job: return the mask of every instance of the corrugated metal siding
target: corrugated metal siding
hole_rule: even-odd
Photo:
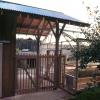
[[[42,9],[34,7],[27,6],[18,4],[12,3],[1,1],[0,2],[0,8],[3,9],[17,11],[27,13],[40,15],[50,17],[61,19],[66,20],[75,21],[80,22],[80,21],[76,19],[66,15],[64,15],[64,13],[54,11]]]

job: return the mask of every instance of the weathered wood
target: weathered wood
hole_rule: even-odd
[[[48,19],[48,23],[50,27],[52,32],[53,32],[54,36],[56,34],[53,28],[53,26],[52,26],[50,21]]]
[[[49,20],[48,22],[53,33],[55,37],[55,58],[54,71],[54,87],[55,85],[54,89],[57,89],[58,88],[60,84],[60,79],[61,81],[60,77],[61,79],[60,74],[61,76],[60,72],[61,74],[60,69],[61,65],[58,64],[60,64],[59,59],[59,42],[60,36],[62,33],[64,29],[66,24],[64,23],[60,31],[59,21],[58,23],[57,19],[55,23],[56,23],[56,31],[54,31],[53,27],[50,22]]]
[[[59,40],[62,33],[66,24],[65,23],[62,27],[60,31],[60,28],[59,23],[60,22],[56,21],[56,32],[55,37],[56,41],[55,48],[55,57],[56,55],[55,62],[55,67],[54,72],[55,70],[54,74],[55,84],[55,89],[59,87],[60,87],[61,74],[60,70],[61,72],[60,68],[61,70],[61,65],[59,59]],[[60,60],[61,60],[61,59],[60,58]]]
[[[37,53],[36,66],[36,89],[38,92],[39,84],[39,73],[40,61],[39,55],[40,53],[40,35],[38,35],[36,39],[37,41]]]
[[[76,76],[75,83],[75,89],[77,92],[77,86],[78,74],[78,68],[79,64],[78,66],[79,60],[79,42],[77,38],[76,45],[77,43],[77,47],[76,50],[77,48],[76,53],[76,73],[75,78]]]
[[[15,35],[16,27],[16,14],[12,14],[9,12],[3,12],[2,16],[1,14],[0,17],[0,41],[3,42],[3,63],[2,68],[3,66],[2,73],[2,79],[3,77],[2,82],[3,82],[2,91],[2,95],[3,97],[12,96],[15,94],[15,64],[16,66],[15,61],[15,52],[16,44],[15,46],[16,42],[16,33]],[[5,43],[5,41],[8,41],[8,43]]]

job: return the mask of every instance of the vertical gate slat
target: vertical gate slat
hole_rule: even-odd
[[[49,69],[47,76],[48,74],[47,78],[50,79],[50,59],[51,59],[49,55],[47,55],[47,68],[49,68],[48,71]],[[51,86],[49,79],[48,81],[47,79],[49,88],[48,88],[50,91],[50,84]]]
[[[20,80],[19,88],[20,86],[19,90],[21,91],[22,88],[21,83],[22,85],[21,76],[22,67],[21,69],[22,66],[20,64],[20,70],[19,68],[20,72],[20,76],[19,74]]]
[[[43,57],[41,57],[42,61],[42,65],[41,72],[41,76],[43,76],[43,67],[44,61]],[[41,86],[43,89],[43,80],[42,82],[42,86]]]
[[[43,86],[44,88],[44,82],[42,80],[42,89],[44,92],[43,88],[44,90]],[[42,55],[43,63],[43,64],[44,65],[45,62],[45,60]],[[43,68],[45,67],[43,66],[42,67],[42,78],[43,76]]]
[[[22,70],[23,75],[22,73],[23,77],[23,82],[22,81],[23,84],[22,85],[23,91],[24,89],[24,69],[22,69],[23,71]],[[23,65],[22,67],[24,67]]]
[[[16,83],[18,84],[16,88],[16,90],[20,92],[19,94],[23,94],[22,93],[30,91],[31,92],[36,91],[36,87],[33,82],[34,81],[36,85],[36,77],[37,79],[36,68],[37,57],[36,55],[28,56],[29,57],[25,56],[23,56],[23,55],[19,57],[17,62],[18,63],[22,63],[18,65],[18,64],[17,65],[17,70],[16,68],[17,74],[17,79],[16,77],[17,82]],[[50,55],[39,55],[40,62],[39,65],[39,76],[38,74],[39,82],[39,88],[41,88],[37,91],[41,90],[44,91],[49,90],[53,90],[54,88],[53,89],[54,85],[54,62],[55,56],[53,55],[48,54]],[[59,60],[61,61],[61,67],[60,72],[61,72],[59,76],[60,76],[60,85],[63,86],[64,86],[65,82],[64,81],[65,68],[64,64],[65,58],[63,56],[59,56]],[[23,62],[25,62],[26,59],[26,62],[24,66]],[[28,77],[27,73],[28,71],[29,75]],[[27,68],[22,68],[25,67]]]
[[[28,75],[26,75],[26,84],[25,82],[26,86],[26,90],[28,87]],[[26,65],[26,67],[27,67],[27,66]]]
[[[33,71],[33,65],[34,67],[33,63],[34,59],[32,59],[31,63],[30,74],[33,80],[32,69]],[[31,85],[31,93],[32,91],[32,83]]]

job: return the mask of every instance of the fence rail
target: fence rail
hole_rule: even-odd
[[[36,89],[37,84],[36,80],[37,82],[37,76],[38,78],[38,87],[39,91],[53,90],[54,86],[54,65],[55,57],[57,56],[51,55],[39,55],[39,65],[38,67],[37,65],[38,61],[37,59],[37,55],[16,55],[16,93],[19,94],[30,92],[38,91]],[[65,56],[61,55],[59,55],[60,63],[60,78],[59,82],[62,87],[64,84],[64,70]],[[38,77],[36,71],[37,70],[37,66],[38,68]]]

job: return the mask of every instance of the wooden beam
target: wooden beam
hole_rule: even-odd
[[[60,31],[60,36],[62,34],[66,25],[66,23],[64,23]]]
[[[39,28],[41,24],[44,20],[44,17],[43,17],[38,25],[38,27],[35,31],[34,33],[36,33],[38,35],[40,31]]]
[[[44,26],[46,21],[44,17],[43,21],[44,19],[43,24],[41,30],[39,28],[37,29],[41,32],[38,33],[42,36],[42,34],[44,30]]]
[[[51,27],[48,32],[48,35],[50,33],[51,29]],[[49,24],[49,23],[48,22],[48,24]],[[54,24],[54,26],[55,26],[55,25]]]
[[[32,25],[32,23],[34,20],[32,17],[32,22],[31,20],[30,25]],[[28,29],[27,34],[28,34],[30,29]]]
[[[60,37],[60,29],[59,31],[60,27],[59,29],[59,23],[60,22],[56,21],[56,34],[55,35],[57,39]]]
[[[31,27],[28,25],[29,26],[24,26],[20,29],[26,29],[27,27],[28,30],[33,29],[37,30],[37,29],[41,31],[43,30],[46,31],[50,30],[50,28],[46,28],[38,29],[38,27],[37,26]],[[17,28],[20,28],[18,25]],[[28,33],[30,32],[25,32]]]
[[[26,17],[22,18],[22,24],[21,24],[19,32],[21,31],[21,26],[22,28],[25,18]],[[20,14],[21,17],[24,15]]]
[[[42,32],[41,30],[41,35],[42,35],[44,31],[48,31],[48,34],[50,29],[50,28],[47,29],[46,27],[48,24],[48,22],[46,25],[45,24],[45,22],[48,20],[45,19],[42,29],[41,28]],[[43,26],[45,25],[45,26],[45,27]]]
[[[48,23],[50,26],[51,30],[55,36],[56,33],[53,28],[50,21],[48,19]]]

